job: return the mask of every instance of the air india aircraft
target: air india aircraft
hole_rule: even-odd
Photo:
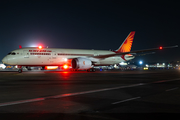
[[[18,70],[19,73],[23,72],[22,71],[22,66],[42,66],[43,69],[46,66],[62,66],[65,68],[67,68],[71,66],[73,70],[80,70],[95,71],[94,66],[106,66],[114,64],[118,64],[121,62],[128,61],[136,57],[136,53],[148,52],[151,51],[162,50],[160,49],[179,47],[177,46],[163,47],[148,49],[143,50],[131,51],[131,47],[134,39],[135,31],[132,31],[127,37],[122,44],[118,49],[114,51],[102,50],[96,50],[76,49],[70,49],[50,48],[45,48],[41,46],[37,47],[33,47],[23,48],[20,45],[20,49],[17,49],[12,51],[5,56],[2,60],[3,64],[13,65],[17,65],[19,69]]]

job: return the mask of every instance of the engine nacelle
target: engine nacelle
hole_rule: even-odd
[[[91,60],[84,58],[74,58],[76,59],[72,59],[71,64],[72,68],[75,69],[87,69],[91,68],[92,64]]]

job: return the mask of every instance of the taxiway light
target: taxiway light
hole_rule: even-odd
[[[144,63],[141,61],[139,61],[139,64],[142,65]]]

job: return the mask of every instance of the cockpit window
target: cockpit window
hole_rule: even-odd
[[[8,53],[8,55],[16,55],[16,53],[15,52],[12,52]]]
[[[11,52],[11,55],[15,55],[17,54],[13,52],[12,54]]]

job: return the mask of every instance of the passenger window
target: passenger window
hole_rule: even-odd
[[[12,54],[10,53],[12,52],[8,53],[8,55]]]

